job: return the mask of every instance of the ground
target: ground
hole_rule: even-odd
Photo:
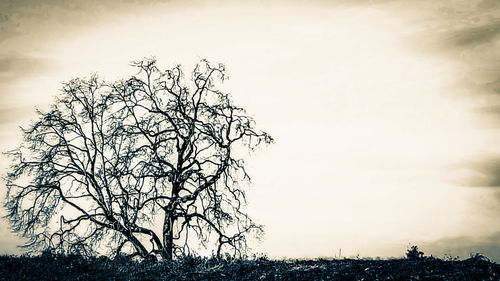
[[[464,260],[444,260],[431,257],[421,257],[381,260],[355,259],[278,260],[271,260],[266,258],[242,259],[233,259],[190,257],[177,261],[151,262],[138,262],[126,257],[121,257],[112,260],[105,257],[93,258],[84,258],[77,256],[64,256],[45,253],[39,256],[0,256],[0,280],[183,280],[365,280],[500,280],[500,265],[490,261],[482,255],[476,255]]]

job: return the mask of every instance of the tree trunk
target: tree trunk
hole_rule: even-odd
[[[144,246],[134,235],[129,233],[125,233],[125,235],[134,246],[141,256],[144,257],[146,256],[148,252]]]
[[[163,258],[167,260],[172,260],[173,258],[173,229],[174,217],[173,217],[171,212],[166,211],[165,214],[163,228],[163,246],[164,244],[163,253]]]

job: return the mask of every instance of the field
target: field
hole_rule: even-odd
[[[105,257],[93,258],[84,258],[77,256],[64,256],[45,253],[39,256],[0,256],[0,280],[366,280],[500,280],[500,265],[490,261],[482,255],[476,255],[464,260],[444,260],[431,257],[419,257],[384,260],[354,259],[344,259],[286,260],[271,260],[266,258],[244,259],[231,259],[190,257],[177,261],[161,262],[138,262],[126,257],[121,257],[112,260]]]

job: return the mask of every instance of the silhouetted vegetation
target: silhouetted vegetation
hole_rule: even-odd
[[[410,247],[409,248],[406,253],[406,255],[407,259],[411,260],[415,260],[422,259],[424,255],[425,254],[421,251],[419,251],[418,246],[414,245]]]
[[[228,257],[223,258],[219,257],[206,258],[193,256],[188,256],[178,260],[155,261],[151,260],[138,261],[128,256],[121,255],[114,259],[110,259],[106,257],[93,257],[87,258],[75,255],[64,255],[56,254],[46,251],[40,256],[0,256],[0,280],[500,280],[500,265],[492,262],[480,254],[473,255],[469,258],[464,260],[444,260],[431,257],[421,257],[417,259],[406,258],[385,260],[351,259],[281,260],[271,260],[264,257],[260,257],[249,259],[235,259]]]

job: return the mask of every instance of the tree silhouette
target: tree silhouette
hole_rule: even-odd
[[[162,72],[153,58],[132,63],[140,71],[131,78],[108,84],[93,76],[88,79],[75,79],[65,84],[59,97],[47,112],[38,111],[38,118],[28,129],[23,129],[24,140],[18,149],[6,153],[12,157],[12,164],[6,178],[8,191],[5,205],[13,230],[30,239],[25,246],[32,251],[50,248],[65,252],[89,255],[104,252],[110,255],[127,253],[144,257],[158,255],[165,259],[190,254],[192,244],[215,245],[218,256],[223,252],[240,255],[246,252],[246,233],[260,235],[262,227],[255,224],[243,210],[246,201],[241,182],[250,180],[241,157],[236,156],[244,150],[253,150],[260,144],[274,141],[267,133],[255,129],[253,119],[246,114],[244,109],[233,105],[228,94],[224,94],[215,88],[215,82],[225,80],[224,65],[212,65],[205,60],[197,63],[188,86],[180,65]]]

